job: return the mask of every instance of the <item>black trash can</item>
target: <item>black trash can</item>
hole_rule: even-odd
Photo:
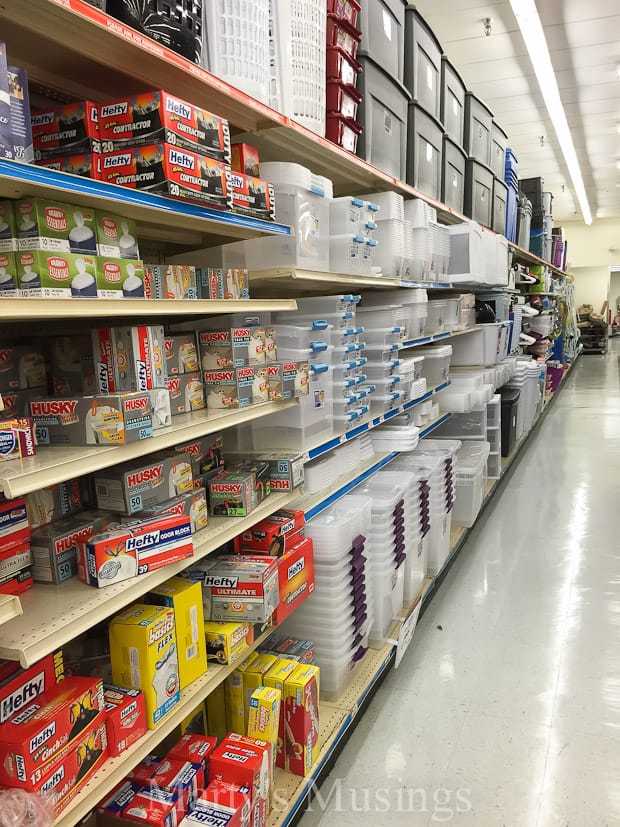
[[[498,389],[501,396],[501,451],[502,457],[507,457],[511,452],[514,447],[516,441],[518,406],[520,395],[520,391],[518,388],[506,387]]]

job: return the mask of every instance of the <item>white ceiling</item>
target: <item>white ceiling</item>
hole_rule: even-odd
[[[554,130],[549,118],[517,23],[507,0],[416,0],[415,4],[431,27],[468,87],[488,104],[500,126],[506,131],[519,163],[519,177],[543,176],[546,189],[554,193],[553,212],[556,221],[582,219]],[[617,0],[536,0],[586,188],[593,219],[620,217],[620,171],[615,164],[620,158],[620,80],[616,72],[620,62],[620,5]],[[492,34],[486,38],[483,29],[483,19],[492,17]]]

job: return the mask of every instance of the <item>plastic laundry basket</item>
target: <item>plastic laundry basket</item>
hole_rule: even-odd
[[[269,0],[270,8],[270,105],[321,136],[325,136],[326,112],[326,33],[327,16],[325,0]]]
[[[269,103],[269,0],[209,0],[205,5],[205,14],[208,54],[205,62],[207,67],[211,72],[242,91],[265,103]]]

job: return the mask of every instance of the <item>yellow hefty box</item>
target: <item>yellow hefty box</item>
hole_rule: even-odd
[[[319,668],[311,665],[304,665],[298,667],[285,682],[284,691],[285,721],[285,770],[302,777],[307,776],[318,759],[320,750],[319,735]]]
[[[229,665],[243,659],[249,647],[254,641],[254,626],[248,623],[205,621],[204,628],[206,641],[207,659],[223,665]]]
[[[250,665],[245,671],[244,678],[245,712],[245,724],[244,735],[247,730],[249,717],[250,701],[252,694],[258,689],[263,686],[265,677],[277,662],[277,656],[266,654],[260,654]]]
[[[247,733],[248,737],[268,742],[273,745],[273,751],[275,752],[278,741],[279,724],[282,694],[279,690],[262,686],[252,694],[250,699],[249,716]]]
[[[113,683],[128,688],[139,688],[144,692],[147,714],[147,725],[151,730],[180,702],[180,690],[174,612],[172,608],[139,604],[135,604],[112,619],[109,631]]]
[[[271,668],[265,677],[264,682],[265,687],[278,690],[281,694],[282,699],[284,698],[284,687],[285,683],[299,666],[299,662],[286,659],[278,659],[277,663]],[[284,702],[282,701],[279,717],[278,737],[275,752],[275,759],[276,767],[284,769],[285,765],[285,755],[284,751],[285,737],[285,725]]]
[[[242,735],[246,735],[247,717],[245,683],[245,674],[252,664],[260,656],[254,651],[237,668],[226,680],[226,719],[228,731]]]
[[[174,577],[153,590],[148,597],[148,603],[172,608],[174,613],[180,685],[181,690],[185,688],[198,678],[207,672],[207,659],[204,629],[204,616],[202,600],[202,591],[200,583],[192,583],[179,577]]]
[[[223,683],[219,685],[210,693],[206,702],[207,714],[207,726],[208,734],[217,737],[219,743],[224,740],[230,730],[227,723],[227,712],[226,685]]]

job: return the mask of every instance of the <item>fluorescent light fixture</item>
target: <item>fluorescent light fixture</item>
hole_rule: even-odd
[[[583,216],[584,222],[589,226],[592,222],[592,216],[579,163],[561,99],[542,24],[534,0],[509,0],[520,29],[548,112],[554,127],[566,163]]]
[[[616,164],[617,169],[620,169],[620,160],[618,160],[617,159]]]

